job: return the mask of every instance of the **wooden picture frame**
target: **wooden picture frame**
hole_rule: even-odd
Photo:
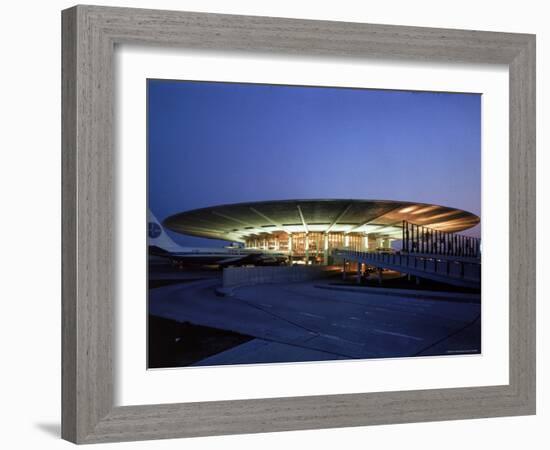
[[[535,39],[534,35],[351,23],[88,6],[76,6],[62,12],[62,171],[63,175],[62,318],[62,438],[77,443],[87,443],[279,431],[535,414]],[[114,300],[113,223],[114,150],[113,127],[113,55],[115,43],[147,44],[198,49],[234,50],[361,58],[370,57],[508,65],[509,69],[510,177],[509,384],[495,386],[224,401],[113,407],[113,304]]]

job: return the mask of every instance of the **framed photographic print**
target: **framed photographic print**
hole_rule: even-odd
[[[63,438],[79,443],[199,436],[531,414],[535,411],[535,40],[533,35],[86,6],[76,6],[63,12]]]

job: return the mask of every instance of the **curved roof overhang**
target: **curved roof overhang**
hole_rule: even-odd
[[[371,234],[400,238],[403,220],[416,224],[445,232],[459,232],[477,225],[480,220],[478,216],[464,210],[437,205],[401,201],[345,199],[308,199],[306,200],[287,200],[241,203],[214,206],[182,212],[166,218],[162,224],[170,230],[187,235],[238,242],[244,242],[247,238],[272,233],[289,233],[312,232],[358,234]]]

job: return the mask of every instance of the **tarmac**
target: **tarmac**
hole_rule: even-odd
[[[224,297],[215,294],[221,283],[220,279],[205,279],[151,289],[149,295],[149,313],[164,318],[227,330],[254,337],[255,339],[197,362],[193,365],[218,365],[379,358],[467,354],[481,353],[480,302],[465,302],[460,294],[455,300],[452,292],[436,299],[427,295],[424,299],[416,290],[412,295],[394,292],[390,296],[371,288],[366,291],[322,289],[316,286],[317,282],[256,285],[234,289],[232,295]]]

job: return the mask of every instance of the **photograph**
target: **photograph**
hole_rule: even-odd
[[[311,362],[359,359],[465,355],[481,355],[481,95],[476,93],[430,92],[353,88],[147,79],[148,201],[148,368]]]
[[[550,392],[545,386],[550,360],[548,329],[550,288],[544,277],[550,270],[550,213],[550,159],[544,145],[550,108],[550,30],[545,2],[460,2],[447,9],[434,0],[379,2],[191,1],[104,0],[99,4],[33,1],[4,3],[2,97],[4,109],[2,183],[4,221],[2,358],[3,449],[67,450],[71,445],[92,445],[91,450],[285,450],[333,450],[343,446],[391,450],[548,449]]]

